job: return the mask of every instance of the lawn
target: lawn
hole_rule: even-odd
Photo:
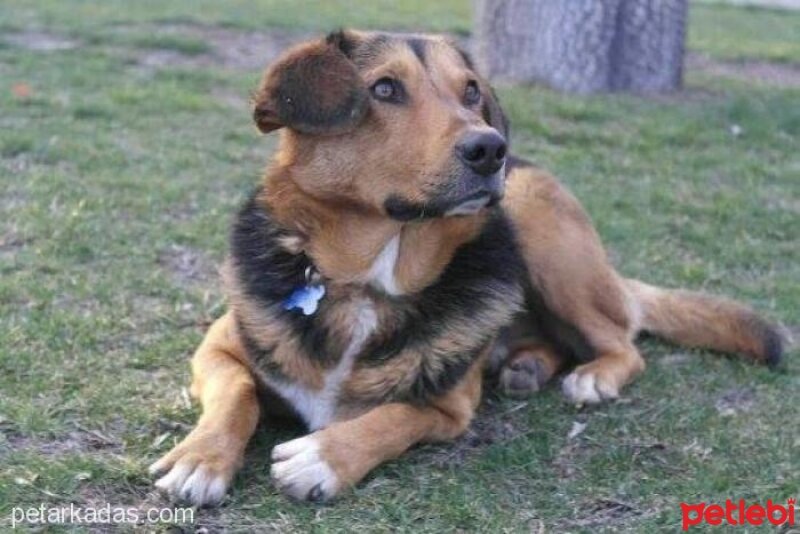
[[[188,360],[210,320],[225,310],[216,272],[225,252],[228,225],[239,202],[257,182],[275,141],[256,134],[246,104],[266,59],[303,32],[347,26],[435,30],[467,35],[470,25],[469,2],[242,1],[24,2],[0,3],[0,529],[6,529],[14,506],[164,506],[144,468],[185,434],[198,413],[187,401]],[[800,364],[795,350],[779,373],[701,351],[690,351],[648,340],[641,343],[650,367],[619,402],[580,411],[566,403],[554,386],[525,403],[489,396],[472,431],[454,446],[423,446],[379,470],[334,505],[318,507],[290,503],[268,483],[270,446],[298,433],[296,428],[265,429],[258,434],[247,463],[222,509],[198,511],[195,522],[213,531],[472,531],[677,531],[680,527],[680,502],[764,501],[800,497]],[[800,334],[800,13],[693,4],[688,35],[692,58],[683,93],[655,98],[624,96],[569,97],[536,87],[501,87],[498,92],[513,122],[513,149],[559,175],[586,205],[622,273],[663,285],[682,286],[738,297]]]

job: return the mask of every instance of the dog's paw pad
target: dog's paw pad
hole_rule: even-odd
[[[539,391],[549,378],[548,373],[538,358],[532,355],[523,354],[515,357],[506,363],[501,370],[499,382],[502,392],[507,396],[514,398],[524,398]]]
[[[321,456],[319,443],[316,435],[312,434],[276,446],[272,452],[272,459],[271,476],[276,487],[289,496],[296,499],[314,502],[322,502],[333,498],[341,488],[341,484],[337,475],[327,462]]]

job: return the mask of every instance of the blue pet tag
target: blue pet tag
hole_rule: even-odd
[[[284,310],[300,309],[304,315],[308,316],[314,314],[318,308],[319,302],[325,295],[325,285],[305,285],[295,289],[283,303]]]
[[[286,310],[300,309],[305,316],[313,315],[317,311],[320,300],[324,297],[326,290],[324,285],[319,281],[320,277],[315,272],[314,267],[307,267],[305,274],[306,284],[295,288],[289,296],[283,301],[283,308]]]

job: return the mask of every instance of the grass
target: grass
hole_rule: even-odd
[[[690,48],[722,59],[737,60],[756,58],[778,62],[795,63],[800,55],[800,18],[792,15],[787,16],[785,10],[717,5],[695,5],[690,9],[692,23],[689,27],[688,43]]]
[[[153,66],[140,61],[149,50],[167,50],[193,61],[208,55],[209,45],[196,36],[154,34],[153,23],[191,22],[224,27],[233,32],[279,26],[304,30],[342,25],[468,31],[468,2],[354,2],[296,3],[263,0],[257,3],[177,2],[7,2],[0,6],[1,33],[30,29],[72,41],[70,46],[46,52],[11,43],[0,47],[0,393],[0,524],[7,524],[11,506],[109,503],[130,506],[162,505],[143,468],[184,434],[197,416],[181,394],[188,381],[188,360],[208,321],[225,307],[214,270],[224,255],[228,223],[238,203],[257,180],[273,146],[273,138],[257,136],[244,103],[260,72],[211,62]],[[200,512],[197,521],[212,528],[299,530],[531,531],[542,525],[553,531],[676,531],[680,525],[679,501],[783,500],[800,492],[800,434],[792,408],[800,403],[800,368],[795,351],[780,374],[734,360],[645,341],[649,369],[620,402],[582,411],[567,406],[553,387],[524,404],[490,397],[473,434],[455,446],[425,446],[386,466],[334,506],[311,507],[289,503],[269,485],[267,453],[271,445],[295,434],[290,428],[261,431],[225,508]],[[798,331],[800,319],[800,160],[800,91],[690,72],[684,94],[658,99],[615,96],[575,98],[532,87],[502,87],[499,91],[514,124],[514,149],[557,173],[584,202],[622,272],[664,285],[692,287],[743,299]],[[799,63],[800,14],[693,5],[689,46],[716,56]],[[587,425],[578,438],[566,438],[576,421]]]

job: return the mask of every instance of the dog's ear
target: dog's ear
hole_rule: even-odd
[[[253,117],[258,127],[264,134],[284,126],[304,133],[333,135],[347,132],[359,124],[369,109],[369,95],[368,90],[355,65],[346,55],[352,44],[345,32],[337,32],[320,41],[303,44],[289,50],[267,69],[253,98],[254,104]]]
[[[506,139],[507,144],[510,140],[509,138],[510,132],[510,122],[507,117],[500,104],[497,96],[494,90],[486,79],[479,74],[470,55],[458,45],[454,44],[463,61],[468,68],[478,75],[478,81],[483,99],[482,110],[482,114],[485,121],[503,135]]]

